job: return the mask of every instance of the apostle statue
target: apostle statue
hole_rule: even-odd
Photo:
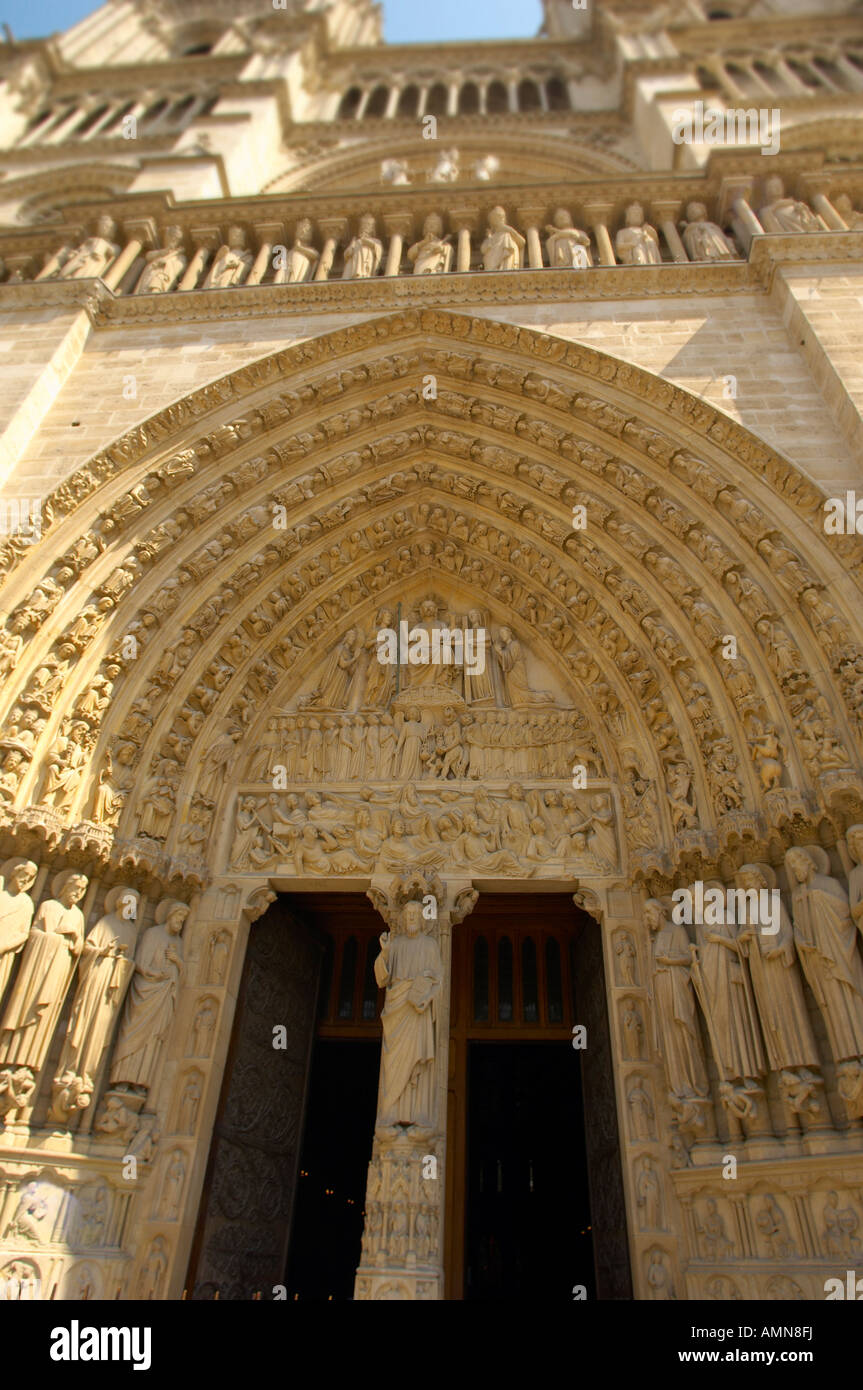
[[[481,247],[483,258],[483,268],[487,271],[515,270],[521,268],[525,243],[525,238],[507,223],[505,210],[500,206],[495,206],[489,213],[487,233]]]
[[[164,899],[156,907],[154,925],[143,933],[135,957],[135,968],[110,1068],[111,1087],[118,1084],[148,1089],[155,1079],[162,1047],[171,1027],[184,968],[180,935],[189,910],[188,905],[178,900]]]
[[[863,960],[857,946],[857,934],[848,896],[837,879],[829,875],[829,858],[822,846],[809,845],[788,850],[784,859],[791,890],[791,911],[795,941],[806,976],[824,1021],[833,1058],[837,1062],[863,1057]]]
[[[254,261],[253,254],[246,249],[246,237],[242,227],[233,226],[229,228],[227,244],[222,245],[217,252],[212,265],[204,283],[204,288],[224,288],[241,285]]]
[[[163,293],[172,290],[187,267],[188,260],[183,250],[183,231],[179,226],[173,225],[166,228],[163,237],[163,246],[148,252],[145,258],[145,267],[134,290],[135,295],[150,293]]]
[[[791,919],[780,901],[779,932],[767,933],[755,921],[747,920],[739,923],[737,937],[740,955],[749,961],[752,983],[759,1012],[770,1070],[779,1072],[790,1069],[819,1067],[818,1053],[809,1018],[798,968]],[[773,891],[776,886],[775,873],[768,864],[743,864],[736,874],[736,885],[746,891]],[[756,912],[746,916],[759,917]]]
[[[28,1068],[35,1076],[43,1066],[84,939],[84,916],[77,904],[87,890],[88,878],[77,871],[67,870],[55,875],[52,885],[53,897],[43,902],[39,908],[23,951],[20,968],[0,1025],[0,1067]]]
[[[110,1038],[134,971],[134,951],[137,935],[140,894],[130,887],[119,885],[110,889],[105,899],[104,914],[86,936],[78,968],[78,981],[55,1078],[51,1119],[65,1125],[74,1110],[82,1110],[90,1104]]]
[[[705,204],[698,202],[690,202],[686,209],[686,220],[681,224],[683,228],[682,239],[690,260],[706,262],[739,259],[735,245],[722,231],[717,224],[707,219],[707,210]]]
[[[655,229],[650,225],[645,223],[643,209],[636,201],[628,206],[625,213],[625,227],[618,230],[615,240],[615,250],[620,263],[630,266],[662,263],[658,235]]]
[[[797,233],[820,232],[825,230],[825,224],[804,202],[785,196],[782,179],[777,176],[772,176],[765,181],[765,205],[759,210],[758,217],[767,233]]]
[[[113,240],[117,232],[116,224],[110,216],[102,214],[97,223],[96,235],[85,239],[77,249],[64,248],[50,258],[36,280],[97,278],[104,273],[120,253],[120,246]]]
[[[863,934],[863,824],[857,824],[848,828],[846,835],[846,846],[855,866],[849,873],[849,896],[852,915],[859,931]]]
[[[695,925],[697,948],[693,955],[693,983],[704,1010],[721,1080],[757,1078],[765,1073],[765,1064],[751,983],[736,938],[736,928],[733,922],[703,923]],[[709,887],[718,887],[724,898],[724,885],[711,883]]]
[[[645,920],[653,936],[652,954],[654,1011],[669,1092],[679,1099],[708,1096],[708,1083],[697,1019],[694,993],[691,978],[691,948],[685,927],[667,918],[663,904],[657,899],[648,899],[644,909]]]
[[[553,215],[553,225],[546,226],[546,230],[549,234],[546,245],[550,267],[589,268],[592,264],[589,246],[589,236],[583,231],[574,227],[571,215],[566,209],[558,208]]]
[[[423,225],[423,236],[421,240],[410,247],[407,252],[408,260],[413,264],[413,274],[423,274],[444,273],[449,271],[452,258],[452,246],[449,238],[443,236],[443,224],[441,218],[433,212],[425,218]]]
[[[320,256],[311,244],[312,226],[310,219],[301,218],[296,225],[294,242],[287,256],[285,264],[276,268],[273,278],[274,284],[291,283],[302,283],[311,279]]]
[[[346,279],[370,278],[377,273],[383,255],[383,247],[381,241],[375,237],[375,218],[371,215],[367,214],[360,217],[357,236],[350,241],[345,250],[342,278]]]
[[[434,1129],[436,1113],[435,1099],[436,1003],[442,985],[443,965],[438,944],[428,932],[421,901],[411,900],[403,906],[399,925],[394,932],[386,931],[379,937],[381,950],[373,966],[378,987],[386,987],[386,998],[381,1017],[383,1036],[377,1125],[384,1127],[399,1125]]]
[[[34,913],[34,905],[28,891],[33,885],[37,872],[37,864],[24,858],[14,858],[5,862],[0,869],[0,1003],[5,993],[16,955],[22,950],[27,940]]]

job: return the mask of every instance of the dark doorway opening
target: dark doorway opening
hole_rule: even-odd
[[[589,1299],[596,1296],[580,1069],[577,1051],[557,1043],[470,1043],[468,1049],[466,1265],[465,1298],[470,1301],[509,1300],[572,1301],[572,1285],[584,1284]]]
[[[319,1039],[315,1041],[290,1248],[285,1283],[289,1300],[343,1301],[352,1299],[355,1273],[360,1260],[366,1182],[375,1120],[380,1056],[379,1042],[353,1039]]]

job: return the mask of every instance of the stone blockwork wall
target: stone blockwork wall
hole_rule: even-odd
[[[478,308],[480,314],[586,344],[641,367],[707,400],[784,454],[827,491],[853,485],[861,479],[859,406],[863,390],[863,329],[859,321],[863,264],[840,274],[821,268],[792,271],[780,292],[706,297],[647,298]],[[169,404],[268,353],[362,320],[364,313],[297,313],[285,318],[241,316],[225,323],[203,315],[199,321],[88,328],[85,316],[43,311],[42,316],[7,314],[0,323],[0,352],[15,368],[3,377],[3,423],[10,436],[8,488],[19,495],[42,496],[114,439]]]

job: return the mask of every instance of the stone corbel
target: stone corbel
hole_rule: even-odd
[[[277,898],[277,893],[267,885],[260,885],[251,892],[243,903],[241,911],[247,918],[250,924],[259,919]]]

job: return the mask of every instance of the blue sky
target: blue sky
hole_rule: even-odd
[[[541,0],[431,0],[431,4],[419,0],[384,0],[386,36],[390,42],[416,42],[440,39],[460,39],[501,38],[536,35],[541,19]],[[36,37],[67,28],[99,7],[93,0],[0,0],[0,20],[7,22],[16,38]]]

